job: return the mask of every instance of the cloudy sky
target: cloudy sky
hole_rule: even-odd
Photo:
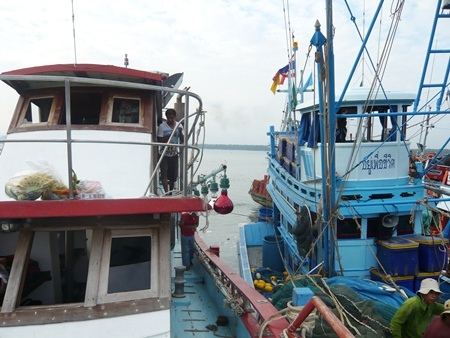
[[[207,129],[206,142],[210,144],[250,144],[265,145],[268,141],[266,134],[270,125],[279,126],[286,99],[283,93],[274,94],[269,90],[276,70],[286,65],[289,56],[287,37],[293,33],[299,45],[297,60],[308,75],[312,69],[312,61],[305,62],[310,40],[314,32],[315,21],[319,19],[325,31],[325,0],[305,0],[288,2],[284,0],[134,0],[130,1],[104,0],[73,0],[75,23],[76,62],[81,63],[96,63],[123,66],[124,53],[128,54],[130,68],[161,71],[171,73],[184,72],[184,85],[202,97],[207,116],[206,125]],[[0,2],[0,72],[26,67],[59,63],[75,63],[72,0],[16,0]],[[406,0],[384,77],[387,88],[417,92],[435,6],[432,1]],[[343,85],[359,46],[355,26],[343,1],[335,1],[334,14],[337,87]],[[399,0],[387,0],[374,29],[374,39],[370,46],[374,63],[381,57],[386,33],[391,23],[392,13]],[[15,92],[4,84],[0,84],[0,134],[5,133],[16,101]],[[361,31],[367,30],[377,1],[348,0],[356,23]],[[432,131],[446,137],[450,134],[450,123],[440,121]],[[432,75],[439,73],[446,61],[436,60]],[[352,84],[357,85],[361,82],[363,67],[359,67]],[[364,68],[365,82],[369,82],[373,73],[366,64]],[[428,143],[429,147],[439,147],[438,137],[432,137]],[[437,41],[439,48],[441,42],[450,41],[448,26],[444,37]]]

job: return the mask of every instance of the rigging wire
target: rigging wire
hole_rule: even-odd
[[[75,27],[74,9],[74,7],[73,0],[71,0],[72,8],[72,19],[73,31],[73,35],[74,53],[74,66],[76,66],[77,62],[76,42]]]
[[[373,97],[376,98],[380,89],[383,91],[381,81],[384,76],[391,49],[392,49],[394,38],[399,24],[404,3],[404,0],[398,0],[394,9],[392,9],[394,1],[392,2],[391,9],[391,15],[392,19],[386,39],[386,41],[376,68],[373,64],[368,52],[368,56],[373,68],[375,69],[375,75],[370,88],[368,98]],[[357,159],[356,158],[355,154],[358,153],[357,147],[361,147],[361,144],[358,144],[357,139],[362,139],[366,129],[371,127],[367,125],[367,119],[360,119],[355,138],[355,142],[353,145],[351,157],[352,160],[348,162],[345,174],[340,177],[343,178],[358,167],[362,162],[361,160],[355,165]],[[369,98],[365,103],[363,110],[369,113],[372,113],[368,109],[371,103]],[[337,200],[339,200],[342,194],[343,189],[341,189]],[[345,179],[341,182],[345,185]]]

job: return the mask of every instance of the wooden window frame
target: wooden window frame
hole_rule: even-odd
[[[144,123],[145,119],[144,114],[144,105],[142,96],[136,95],[129,95],[118,93],[109,93],[107,101],[107,107],[104,121],[101,120],[100,124],[103,124],[109,126],[119,126],[140,127],[144,127]],[[139,123],[133,123],[113,122],[112,120],[113,116],[114,100],[116,99],[139,100]]]
[[[22,106],[16,126],[18,128],[28,128],[36,126],[45,126],[53,123],[55,114],[57,98],[58,94],[41,94],[37,95],[29,95]],[[30,105],[32,100],[36,100],[37,99],[52,99],[52,103],[47,121],[43,122],[34,122],[30,121],[29,123],[24,123],[25,116]]]
[[[158,231],[155,229],[148,229],[142,230],[138,229],[130,231],[131,230],[115,229],[104,229],[101,257],[101,261],[99,266],[98,295],[97,303],[102,304],[144,298],[153,298],[158,296],[159,284],[159,264],[156,257],[159,257],[159,240]],[[149,288],[144,290],[120,292],[108,293],[108,287],[110,263],[111,247],[113,238],[128,237],[138,237],[140,236],[149,236],[151,240],[150,280]]]

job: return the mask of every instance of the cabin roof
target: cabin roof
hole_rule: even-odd
[[[377,92],[375,91],[370,94],[370,104],[378,105],[397,104],[412,105],[416,97],[416,94],[407,92],[385,90],[384,93],[381,89]],[[347,90],[341,105],[341,107],[359,105],[364,104],[369,96],[370,88],[364,87],[355,87]],[[314,100],[312,99],[303,103],[299,103],[297,106],[297,110],[304,112],[310,110],[314,105],[318,110],[319,102],[317,98]],[[339,100],[340,96],[339,90],[336,96],[336,100]],[[372,101],[376,99],[376,102]]]
[[[168,78],[168,74],[159,72],[150,72],[128,68],[110,65],[90,64],[56,64],[25,68],[4,72],[0,75],[8,76],[35,75],[48,76],[71,77],[87,78],[108,80],[121,81],[136,83],[158,85],[162,85],[163,81]],[[31,89],[38,85],[42,87],[42,81],[39,85],[32,81],[28,81],[24,79],[16,80],[3,79],[3,81],[20,93],[24,89]]]

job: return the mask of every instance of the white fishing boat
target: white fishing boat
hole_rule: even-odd
[[[0,255],[1,337],[176,337],[220,335],[225,336],[251,337],[261,330],[261,323],[277,310],[242,279],[197,236],[197,249],[192,268],[186,271],[181,261],[177,222],[181,212],[197,212],[207,217],[209,188],[217,175],[223,176],[214,189],[222,191],[214,206],[214,211],[227,214],[233,205],[225,194],[229,185],[225,166],[221,165],[214,172],[193,177],[202,151],[197,139],[201,134],[205,118],[201,98],[196,94],[179,88],[183,75],[142,71],[124,67],[92,64],[58,64],[2,72],[0,79],[15,90],[19,96],[0,158],[0,185],[4,187],[0,193]],[[181,155],[179,186],[168,195],[160,187],[158,149],[170,147],[178,147]],[[156,131],[171,97],[186,134],[184,144],[157,143]],[[263,336],[279,334],[284,326],[282,322],[268,326]]]

